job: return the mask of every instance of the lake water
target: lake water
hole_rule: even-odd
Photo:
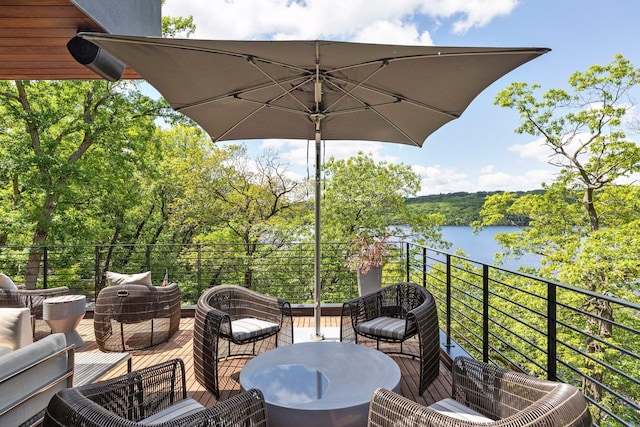
[[[519,227],[509,226],[499,226],[487,227],[483,229],[476,234],[473,233],[473,228],[468,226],[446,226],[442,228],[443,239],[453,244],[447,252],[454,253],[458,248],[464,251],[470,259],[488,264],[494,264],[494,254],[501,251],[501,247],[494,238],[494,234],[502,232],[514,232],[519,230]],[[540,265],[540,257],[536,255],[528,254],[517,260],[507,260],[502,266],[506,268],[514,270],[521,266],[532,266],[536,267]]]

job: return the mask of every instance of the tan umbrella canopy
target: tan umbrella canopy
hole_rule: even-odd
[[[513,69],[549,51],[545,48],[499,48],[384,45],[326,41],[224,41],[123,36],[99,34],[80,34],[83,38],[101,47],[130,66],[159,91],[174,109],[194,119],[214,140],[265,139],[275,138],[316,140],[315,297],[316,338],[321,337],[320,328],[320,144],[321,140],[362,140],[398,143],[421,147],[427,137],[444,124],[459,117],[475,97],[488,86]]]

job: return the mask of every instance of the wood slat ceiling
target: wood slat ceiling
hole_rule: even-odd
[[[66,43],[80,31],[106,32],[100,26],[68,0],[0,0],[0,80],[27,80],[46,79],[50,80],[67,79],[100,79],[101,77],[74,60],[67,50]],[[141,77],[128,66],[122,78],[137,79]]]

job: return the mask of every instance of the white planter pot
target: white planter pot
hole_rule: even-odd
[[[368,272],[364,275],[359,269],[357,275],[359,296],[373,292],[381,289],[382,279],[382,265],[377,267],[371,267]]]

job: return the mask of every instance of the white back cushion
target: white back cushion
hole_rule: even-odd
[[[0,273],[0,289],[11,290],[17,290],[17,288],[14,282],[6,275],[2,273]]]
[[[0,346],[4,346],[11,347],[14,351],[33,342],[31,323],[30,308],[0,308]]]
[[[106,275],[107,281],[110,286],[131,284],[152,285],[151,278],[151,271],[147,271],[147,272],[135,274],[123,274],[112,272],[107,272]]]

